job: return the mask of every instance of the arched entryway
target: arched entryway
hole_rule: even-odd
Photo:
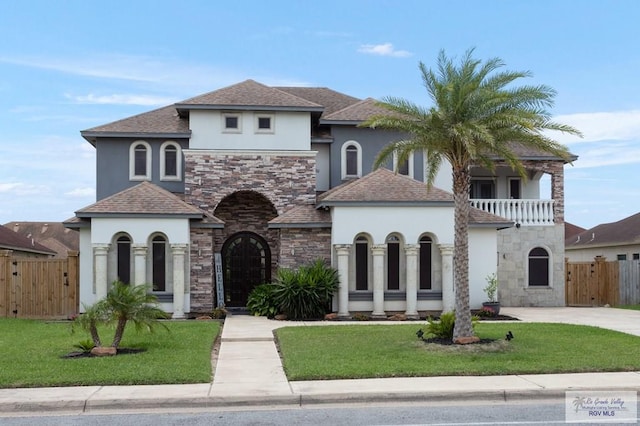
[[[245,307],[248,296],[255,286],[270,281],[271,277],[271,254],[267,242],[257,234],[250,232],[239,232],[227,239],[223,246],[222,253],[224,280],[225,305],[229,307]]]

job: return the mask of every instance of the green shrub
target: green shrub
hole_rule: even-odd
[[[95,346],[92,339],[84,339],[86,340],[82,340],[77,343],[73,345],[73,347],[80,350],[85,353],[89,353],[94,347]]]
[[[428,323],[425,334],[431,335],[437,338],[453,340],[453,335],[455,323],[455,311],[449,311],[451,312],[442,313],[437,321],[430,317],[427,320]],[[475,330],[475,326],[478,320],[478,317],[472,317],[472,326]]]
[[[339,279],[337,270],[326,265],[323,260],[318,260],[311,264],[303,266],[296,270],[282,268],[278,270],[277,277],[273,285],[273,294],[275,303],[287,317],[292,320],[321,319],[330,309],[331,298],[338,288]]]
[[[248,297],[247,304],[246,306],[250,313],[255,316],[265,316],[269,318],[272,318],[280,312],[274,298],[274,289],[273,285],[268,283],[256,286],[251,292]]]

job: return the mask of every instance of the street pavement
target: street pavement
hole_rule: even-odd
[[[107,410],[136,410],[194,408],[205,409],[210,408],[268,406],[298,406],[328,403],[378,403],[382,402],[493,401],[497,402],[538,399],[563,398],[567,390],[612,391],[640,391],[640,371],[632,372],[527,375],[390,378],[319,381],[288,381],[284,373],[273,335],[273,329],[288,326],[315,326],[353,324],[353,322],[301,322],[277,321],[246,315],[230,315],[225,320],[212,383],[175,385],[97,386],[42,388],[0,389],[0,415],[52,411],[71,413],[97,412]],[[592,325],[640,336],[640,311],[605,308],[503,308],[501,313],[526,321]],[[355,322],[363,326],[380,322]],[[384,324],[394,324],[386,320]]]

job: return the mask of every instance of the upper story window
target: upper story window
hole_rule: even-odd
[[[341,156],[341,170],[342,180],[347,179],[360,177],[362,174],[362,150],[360,145],[355,141],[348,141],[343,144]]]
[[[181,180],[182,168],[181,148],[179,144],[171,141],[167,141],[161,146],[160,155],[160,172],[161,180],[169,181],[173,180],[177,181]]]
[[[521,179],[519,178],[509,178],[508,181],[509,198],[512,199],[521,199]]]
[[[223,132],[228,133],[242,133],[242,123],[240,114],[230,113],[222,113],[222,124]]]
[[[135,141],[130,147],[130,180],[151,180],[151,147],[146,141]]]
[[[496,192],[495,189],[495,181],[491,178],[484,179],[472,179],[470,189],[470,199],[495,199]]]
[[[410,154],[409,158],[399,164],[398,160],[398,156],[394,151],[393,158],[393,165],[394,171],[399,174],[408,176],[413,177],[414,175],[413,158],[413,153]]]
[[[274,133],[275,116],[272,114],[255,114],[255,133]]]

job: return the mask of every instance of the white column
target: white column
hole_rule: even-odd
[[[94,292],[96,296],[96,301],[103,299],[106,297],[108,286],[107,263],[107,257],[110,244],[93,244],[94,268]]]
[[[347,244],[342,245],[335,245],[335,248],[337,256],[337,266],[340,282],[338,296],[338,318],[349,318],[350,316],[348,299],[349,297],[349,258],[351,249],[351,245]]]
[[[134,274],[133,285],[142,285],[147,283],[146,274],[146,265],[147,245],[133,245],[132,249],[134,256]]]
[[[171,249],[173,261],[173,312],[172,319],[178,319],[185,318],[184,310],[185,278],[185,256],[187,245],[185,244],[172,244]]]
[[[371,249],[373,260],[373,307],[372,318],[376,319],[386,318],[386,314],[384,310],[384,264],[386,245],[373,245]]]
[[[440,244],[439,247],[442,259],[442,294],[443,312],[449,312],[455,310],[454,276],[453,265],[453,252],[454,246],[451,244]]]
[[[419,245],[415,244],[405,245],[406,267],[406,310],[405,314],[408,319],[418,319],[419,315],[417,309],[418,267],[418,263],[417,261],[419,249]]]

